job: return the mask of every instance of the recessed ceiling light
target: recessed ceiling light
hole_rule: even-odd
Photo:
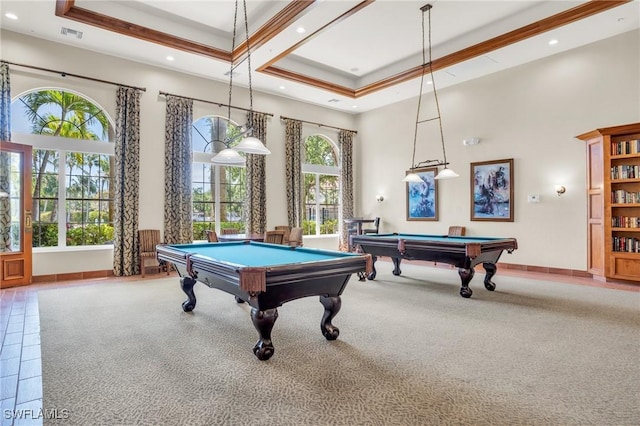
[[[357,105],[352,105],[352,108],[357,108]]]
[[[306,31],[304,27],[298,27],[296,30],[297,33],[301,34],[305,32]]]
[[[8,12],[8,13],[5,14],[5,17],[10,18],[8,19],[16,20],[18,19],[17,15]]]
[[[557,39],[554,39],[550,40],[548,44],[551,45],[553,45],[558,44],[558,40]]]
[[[281,90],[285,90],[285,86],[281,86],[279,87]]]
[[[167,55],[166,60],[170,61],[174,61],[175,58],[172,56],[168,56]]]

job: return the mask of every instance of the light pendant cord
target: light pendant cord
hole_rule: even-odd
[[[438,98],[435,81],[433,74],[432,65],[432,54],[431,31],[431,5],[428,5],[428,18],[429,22],[428,25],[429,31],[428,35],[429,65],[429,71],[430,73],[437,112],[443,154],[443,158],[444,168],[447,168],[447,161],[446,154],[443,131],[441,116]],[[424,9],[423,11],[423,41],[424,39]]]
[[[250,96],[249,117],[249,121],[248,125],[253,128],[253,103],[252,82],[251,77],[252,73],[251,64],[251,58],[249,38],[248,21],[247,13],[246,0],[243,0],[244,14],[245,25],[246,43],[247,54],[248,72],[249,98]]]
[[[235,5],[232,42],[231,51],[230,67],[229,76],[229,83],[228,106],[228,120],[227,127],[231,120],[231,114],[232,92],[232,87],[234,67],[233,53],[235,48],[236,30],[237,19],[238,5],[238,1],[236,0]],[[226,148],[229,148],[229,142],[225,142]]]
[[[426,60],[425,54],[424,37],[424,12],[422,15],[422,64],[420,84],[417,111],[416,116],[414,133],[413,152],[411,165],[411,169],[415,169],[415,157],[417,141],[418,126],[420,114],[423,87],[424,79],[424,67]]]

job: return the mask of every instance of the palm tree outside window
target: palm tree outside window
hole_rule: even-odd
[[[114,145],[115,131],[113,122],[102,108],[93,101],[78,93],[65,89],[40,89],[23,94],[12,102],[12,125],[15,142],[33,145],[32,169],[33,213],[33,247],[56,247],[110,244],[113,237],[113,187]]]

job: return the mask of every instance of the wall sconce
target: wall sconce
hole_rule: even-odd
[[[384,201],[384,196],[380,194],[376,195],[376,200],[379,204],[380,203]]]
[[[464,146],[475,145],[480,143],[480,138],[478,137],[472,137],[463,140],[463,144]]]
[[[555,185],[555,191],[557,192],[558,196],[565,193],[566,191],[566,190],[565,186],[561,185]]]

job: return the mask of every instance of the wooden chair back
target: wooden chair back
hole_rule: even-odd
[[[464,226],[450,226],[448,232],[448,236],[464,236],[465,234],[465,230],[466,230]]]
[[[264,237],[264,242],[266,243],[277,244],[283,244],[284,235],[284,231],[276,230],[272,230],[274,231],[266,231]]]
[[[362,230],[363,234],[375,234],[379,233],[379,231],[380,217],[375,217],[371,228],[366,228]]]
[[[232,234],[238,234],[239,232],[237,228],[225,228],[221,229],[221,234],[225,235]]]
[[[160,229],[142,229],[138,231],[139,264],[141,276],[145,278],[145,260],[150,258],[156,260],[156,246],[162,243],[160,236]],[[156,261],[157,265],[153,267],[157,267],[160,273],[164,266]],[[167,268],[167,274],[169,274],[169,268]]]
[[[291,227],[287,225],[282,225],[280,226],[275,226],[275,230],[284,231],[283,244],[288,244],[289,242]]]
[[[303,232],[303,228],[301,227],[293,227],[289,235],[289,240],[288,245],[293,246],[303,246],[303,238],[302,240]]]
[[[209,242],[218,242],[217,232],[216,234],[215,230],[206,230],[207,240]]]

